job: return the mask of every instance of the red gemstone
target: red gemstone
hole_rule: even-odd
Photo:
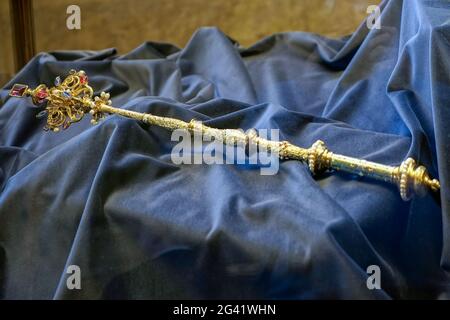
[[[87,83],[88,79],[89,78],[85,75],[81,75],[79,76],[80,80],[80,84],[84,84]]]
[[[39,90],[36,94],[36,97],[41,99],[45,99],[48,95],[47,91],[44,89]]]
[[[18,97],[22,97],[25,93],[25,92],[28,87],[27,85],[18,84],[14,84],[14,85],[10,91],[9,95],[11,96]]]
[[[35,95],[35,96],[38,100],[39,104],[40,103],[44,102],[47,97],[48,97],[48,92],[44,89],[42,89],[38,91]]]

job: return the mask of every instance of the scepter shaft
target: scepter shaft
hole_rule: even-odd
[[[213,137],[229,145],[239,143],[247,145],[253,144],[275,153],[282,159],[298,160],[307,163],[312,174],[328,170],[336,170],[397,184],[399,188],[402,199],[409,200],[414,193],[421,195],[425,194],[427,188],[436,191],[440,188],[438,180],[429,178],[424,166],[416,166],[415,160],[411,158],[406,159],[400,166],[391,166],[338,154],[329,151],[324,142],[320,140],[316,141],[310,148],[302,148],[285,141],[272,141],[259,137],[255,130],[250,130],[248,134],[236,129],[218,129],[207,126],[195,120],[188,122],[172,118],[157,116],[147,113],[143,113],[117,108],[101,103],[98,107],[100,112],[119,115],[141,121],[148,124],[162,127],[171,130],[183,129],[199,133],[207,137]]]

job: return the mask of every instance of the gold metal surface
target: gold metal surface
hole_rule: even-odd
[[[91,123],[95,124],[107,114],[115,114],[171,130],[182,129],[201,133],[205,136],[218,138],[227,145],[234,145],[238,143],[246,145],[256,145],[276,153],[282,159],[291,159],[305,162],[313,175],[325,171],[338,170],[396,184],[399,187],[401,198],[406,201],[410,200],[414,195],[424,195],[429,190],[436,192],[440,189],[439,180],[430,178],[425,167],[417,164],[414,159],[408,158],[398,166],[385,165],[361,159],[335,154],[329,150],[323,141],[318,140],[310,148],[302,148],[285,141],[271,141],[258,136],[256,130],[251,130],[246,133],[239,129],[222,129],[212,128],[194,120],[187,122],[172,118],[164,117],[122,109],[111,106],[110,94],[103,92],[99,96],[93,97],[93,90],[88,84],[88,78],[84,71],[71,70],[68,76],[61,82],[58,77],[54,87],[48,88],[42,84],[34,89],[26,88],[23,93],[11,88],[10,96],[18,97],[31,96],[34,103],[38,105],[45,103],[45,111],[47,115],[47,121],[46,130],[58,131],[69,127],[72,123],[77,122],[88,112],[92,117]]]

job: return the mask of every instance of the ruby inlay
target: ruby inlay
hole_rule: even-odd
[[[10,91],[9,95],[11,96],[18,97],[22,97],[25,93],[25,92],[28,87],[27,85],[18,84],[14,84],[14,85]]]

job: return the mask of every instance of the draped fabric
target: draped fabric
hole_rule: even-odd
[[[450,139],[450,1],[392,0],[381,3],[380,29],[369,29],[364,21],[352,35],[335,40],[304,32],[277,33],[245,49],[216,28],[200,28],[183,49],[164,43],[147,42],[127,54],[119,55],[113,48],[100,51],[58,51],[38,54],[1,90],[0,123],[0,296],[5,299],[113,299],[122,298],[175,299],[231,298],[296,299],[371,299],[450,298],[450,223],[449,155]],[[441,192],[406,202],[401,200],[397,186],[343,173],[326,173],[313,178],[305,164],[292,160],[282,161],[277,175],[261,175],[258,166],[233,165],[173,164],[170,155],[174,144],[170,131],[114,115],[92,127],[88,117],[59,133],[41,131],[46,121],[35,117],[39,110],[27,99],[10,98],[7,94],[13,83],[24,83],[33,87],[41,83],[51,86],[56,75],[66,76],[70,69],[85,70],[96,93],[110,92],[114,107],[188,120],[194,118],[217,128],[280,129],[280,138],[305,148],[321,138],[333,152],[396,166],[410,155],[423,164],[441,181]],[[81,273],[81,290],[67,288],[68,266],[79,266]],[[380,267],[381,289],[368,290],[367,283],[371,264]]]

